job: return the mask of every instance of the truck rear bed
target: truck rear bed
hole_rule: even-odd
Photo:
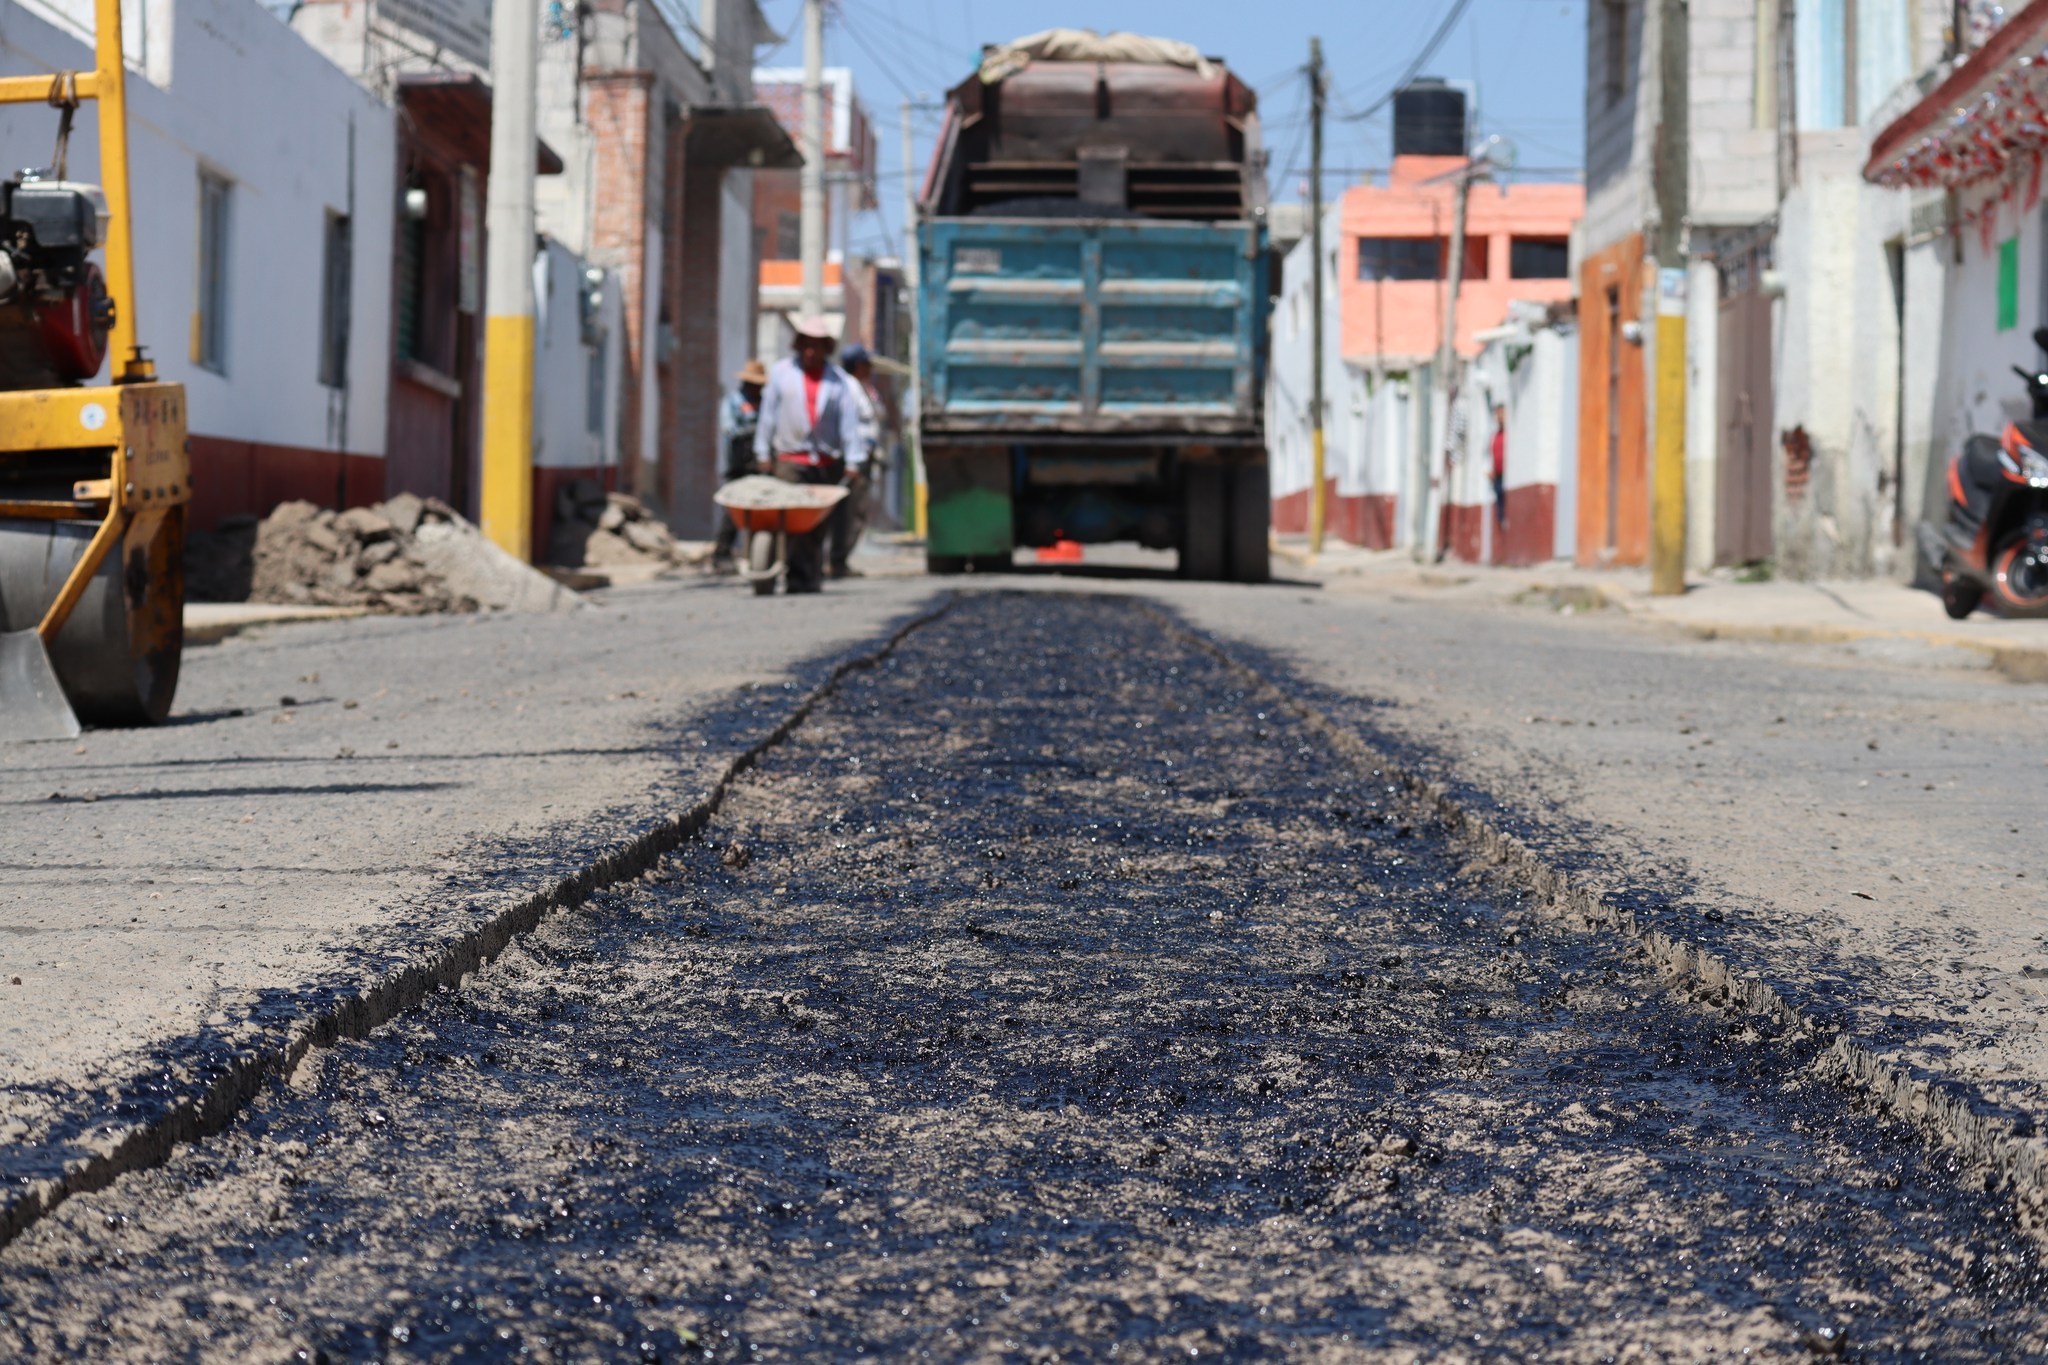
[[[1265,352],[1264,228],[1256,222],[1199,223],[1134,220],[1034,220],[978,218],[928,220],[921,229],[923,274],[918,323],[923,338],[922,426],[931,436],[955,439],[1078,436],[1199,435],[1222,441],[1259,441]]]

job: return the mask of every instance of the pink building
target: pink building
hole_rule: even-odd
[[[1345,191],[1333,214],[1336,242],[1327,244],[1338,283],[1332,329],[1343,365],[1327,382],[1333,394],[1356,387],[1363,427],[1343,444],[1358,448],[1333,455],[1328,481],[1328,525],[1334,535],[1369,548],[1388,548],[1407,538],[1400,511],[1413,456],[1399,448],[1420,416],[1400,399],[1398,416],[1381,410],[1389,400],[1387,376],[1415,372],[1438,356],[1444,324],[1457,175],[1467,164],[1465,156],[1396,153],[1386,184],[1361,184]],[[1573,298],[1569,238],[1586,202],[1581,183],[1474,184],[1468,199],[1465,249],[1456,320],[1456,352],[1467,361],[1482,350],[1480,336],[1508,320],[1511,303],[1562,304]],[[1553,482],[1550,488],[1510,488],[1511,503],[1530,510],[1515,520],[1516,540],[1547,548],[1552,531]],[[1305,531],[1309,514],[1308,480],[1288,477],[1284,463],[1276,473],[1275,525],[1283,533]],[[1445,513],[1444,538],[1462,552],[1488,509],[1452,501]],[[1452,129],[1446,145],[1462,146],[1462,132]],[[1332,413],[1333,428],[1348,424],[1348,414]],[[1519,547],[1497,546],[1495,553],[1521,554]]]
[[[1387,184],[1352,186],[1341,198],[1339,261],[1342,358],[1360,368],[1399,369],[1434,358],[1441,344],[1449,252],[1455,214],[1455,175],[1466,163],[1463,157],[1396,156]],[[1568,235],[1584,211],[1585,189],[1578,183],[1482,184],[1472,186],[1468,202],[1465,257],[1456,322],[1458,353],[1468,358],[1479,351],[1473,336],[1503,323],[1511,301],[1562,302],[1572,297]]]

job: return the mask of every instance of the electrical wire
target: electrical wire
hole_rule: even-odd
[[[1359,113],[1345,116],[1348,121],[1363,121],[1391,103],[1397,93],[1404,88],[1434,55],[1468,8],[1470,0],[1453,0],[1450,8],[1444,19],[1389,89],[1377,100]]]

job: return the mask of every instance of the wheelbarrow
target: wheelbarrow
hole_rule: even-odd
[[[788,570],[788,538],[816,531],[850,491],[843,486],[794,484],[763,475],[748,475],[724,485],[714,495],[714,502],[725,510],[739,529],[747,534],[747,566],[743,573],[756,595],[770,595]]]

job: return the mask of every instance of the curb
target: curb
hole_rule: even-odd
[[[1969,1169],[1986,1177],[1985,1189],[2008,1187],[2019,1225],[2037,1241],[2048,1242],[2048,1140],[2033,1135],[2032,1126],[1980,1113],[1981,1100],[1963,1083],[1921,1076],[1888,1060],[1838,1026],[1821,1021],[1752,972],[1738,972],[1716,953],[1651,927],[1541,856],[1520,838],[1457,799],[1445,785],[1422,778],[1355,732],[1288,692],[1262,671],[1148,602],[1144,606],[1163,626],[1242,676],[1252,688],[1298,717],[1342,756],[1389,779],[1443,825],[1453,845],[1499,866],[1534,895],[1540,907],[1566,924],[1585,931],[1616,933],[1642,947],[1665,973],[1718,994],[1752,1013],[1831,1041],[1823,1054],[1852,1086],[1927,1137],[1952,1146]]]
[[[190,646],[210,645],[252,629],[273,625],[353,619],[369,615],[367,607],[253,607],[248,604],[193,603],[186,606],[182,623],[184,645]],[[209,611],[208,608],[228,608],[225,612]]]
[[[310,1049],[364,1036],[441,988],[456,986],[465,976],[490,963],[514,941],[532,932],[551,912],[572,908],[600,890],[638,877],[698,832],[715,816],[735,781],[793,733],[851,674],[879,665],[912,634],[946,614],[958,599],[953,596],[903,623],[867,652],[843,659],[766,734],[729,760],[707,792],[684,811],[661,819],[595,857],[582,868],[493,915],[487,921],[429,950],[427,958],[394,971],[356,995],[297,1020],[286,1038],[266,1048],[244,1052],[219,1067],[204,1088],[172,1103],[160,1117],[113,1138],[105,1148],[49,1177],[26,1178],[7,1192],[0,1213],[0,1248],[7,1245],[72,1195],[102,1189],[125,1173],[162,1164],[178,1146],[221,1132],[270,1078],[288,1074]]]
[[[1606,600],[1634,619],[1670,625],[1699,640],[1743,640],[1785,644],[1840,644],[1879,639],[1906,640],[1944,648],[1960,649],[1988,656],[1990,669],[2015,682],[2028,683],[2048,682],[2048,647],[2013,646],[1982,638],[1908,628],[1786,624],[1774,625],[1718,621],[1682,621],[1649,612],[1634,611],[1610,596]]]

